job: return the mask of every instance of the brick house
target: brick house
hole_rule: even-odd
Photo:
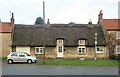
[[[12,12],[11,22],[0,22],[0,38],[1,36],[0,43],[0,56],[2,56],[6,57],[12,50],[11,43],[12,45],[12,40],[11,35],[12,37],[12,31],[14,23],[14,17]]]
[[[108,58],[108,54],[106,51],[106,45],[105,41],[104,32],[101,24],[93,24],[89,23],[91,24],[54,24],[36,25],[26,25],[16,24],[14,28],[13,35],[12,46],[12,50],[16,52],[20,51],[29,53],[30,54],[34,55],[40,58],[43,58],[44,56],[44,50],[45,52],[45,57],[48,58],[78,58],[83,57],[91,59],[96,57],[99,58]],[[44,49],[45,46],[45,51]]]
[[[108,38],[111,38],[111,41],[110,42],[112,43],[107,45],[107,47],[113,48],[112,49],[109,49],[109,55],[111,57],[117,56],[118,54],[120,54],[120,19],[103,19],[103,13],[100,11],[99,15],[98,15],[99,17],[98,17],[98,23],[100,23],[103,24],[107,32],[107,35],[109,35]],[[107,40],[108,40],[108,39]],[[110,40],[110,39],[109,40]],[[111,46],[111,47],[110,46]]]

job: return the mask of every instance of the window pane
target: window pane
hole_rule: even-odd
[[[17,53],[14,53],[10,56],[17,56]]]
[[[43,48],[40,48],[40,53],[43,53]]]
[[[39,48],[36,48],[36,53],[39,53]]]
[[[63,44],[63,40],[57,40],[57,44]]]
[[[25,57],[25,55],[21,54],[20,53],[19,57]]]
[[[81,45],[85,45],[85,40],[80,40],[79,43]]]
[[[100,48],[97,48],[98,53],[100,50]]]
[[[103,51],[101,46],[100,51],[102,52]]]
[[[62,46],[59,46],[58,48],[58,52],[62,52]]]
[[[97,47],[96,52],[99,53],[103,53],[104,49],[103,47]]]
[[[78,49],[79,53],[85,53],[85,48],[80,48]]]
[[[86,52],[85,51],[85,48],[82,48],[82,53]]]
[[[117,46],[117,53],[120,53],[120,46]]]
[[[79,49],[79,53],[83,52],[82,51],[80,47]]]
[[[62,44],[62,40],[60,40],[60,44]]]
[[[120,32],[117,32],[117,38],[120,39]]]

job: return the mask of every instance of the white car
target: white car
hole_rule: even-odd
[[[28,53],[22,52],[11,52],[7,57],[7,62],[10,64],[14,62],[25,62],[29,63],[29,64],[33,62],[37,62],[37,58],[34,56],[29,55]]]

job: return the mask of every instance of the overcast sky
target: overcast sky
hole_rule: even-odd
[[[50,19],[50,23],[67,23],[71,22],[82,23],[88,23],[89,19],[91,19],[93,23],[97,23],[98,19],[98,15],[100,10],[103,10],[103,18],[106,19],[118,18],[118,1],[120,1],[120,0],[44,0],[45,1],[46,19],[46,23],[48,18]],[[0,18],[2,22],[9,22],[10,20],[11,15],[10,11],[14,13],[15,21],[16,24],[34,24],[35,21],[37,17],[41,16],[41,18],[43,14],[42,10],[42,6],[43,0],[4,0],[0,0]]]

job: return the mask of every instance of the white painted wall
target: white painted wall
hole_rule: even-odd
[[[29,54],[30,54],[30,47],[16,47],[16,52],[25,52]]]

